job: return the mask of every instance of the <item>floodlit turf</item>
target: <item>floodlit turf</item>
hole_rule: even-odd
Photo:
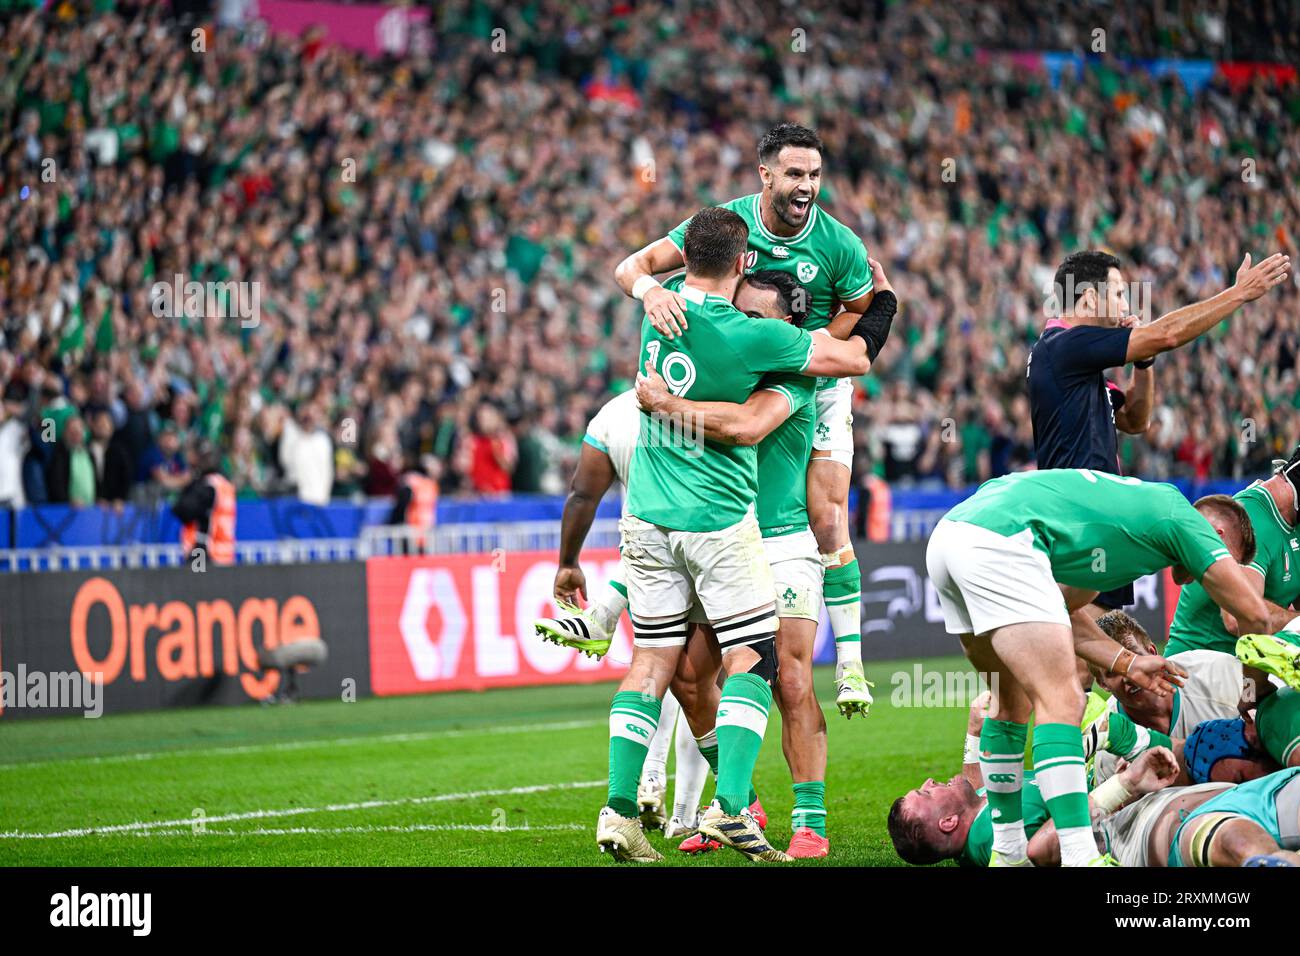
[[[295,706],[194,709],[106,717],[8,720],[0,725],[0,865],[615,865],[594,848],[594,820],[604,801],[607,763],[607,710],[613,684],[310,703]],[[832,857],[799,865],[898,865],[883,825],[890,801],[928,776],[944,779],[958,771],[966,716],[965,706],[894,707],[890,701],[896,673],[914,674],[911,661],[866,666],[878,701],[869,719],[847,722],[834,711],[831,668],[818,668],[817,690],[828,711],[831,759],[826,789]],[[789,842],[792,794],[780,746],[780,721],[775,706],[755,780],[770,818],[769,833],[777,846]],[[665,865],[750,865],[730,851],[690,859],[655,834],[650,839],[666,853]],[[924,661],[925,671],[965,670],[965,661],[944,658]],[[19,838],[16,834],[65,834]]]

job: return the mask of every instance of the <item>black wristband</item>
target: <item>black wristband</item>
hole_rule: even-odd
[[[1150,369],[1154,364],[1155,360],[1154,356],[1145,360],[1138,360],[1133,363],[1135,368],[1142,369]]]
[[[860,337],[865,341],[869,358],[873,363],[887,341],[898,303],[895,294],[887,289],[876,292],[869,307],[852,329],[851,335]]]

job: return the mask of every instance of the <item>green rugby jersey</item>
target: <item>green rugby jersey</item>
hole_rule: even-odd
[[[1261,743],[1268,754],[1285,768],[1300,743],[1300,694],[1286,686],[1260,700],[1256,714],[1256,725]]]
[[[1280,606],[1289,608],[1300,596],[1300,538],[1296,529],[1284,521],[1269,491],[1257,482],[1233,496],[1247,511],[1256,537],[1257,551],[1254,559],[1248,566],[1264,578],[1264,598]],[[1235,655],[1236,639],[1224,628],[1219,608],[1209,597],[1201,585],[1192,583],[1181,590],[1164,652],[1166,656],[1194,649],[1207,649]]]
[[[839,303],[856,300],[873,289],[873,279],[864,242],[815,203],[811,205],[807,221],[799,233],[791,237],[776,236],[763,225],[760,213],[761,194],[756,193],[720,204],[744,218],[749,231],[746,273],[764,269],[775,269],[792,274],[808,293],[808,314],[804,328],[811,332],[827,326]],[[671,231],[668,237],[680,250],[684,250],[684,237],[689,218]],[[830,387],[837,379],[818,379],[817,388]]]
[[[672,340],[665,339],[644,319],[638,369],[650,360],[672,393],[691,400],[744,403],[767,372],[799,372],[808,366],[814,345],[809,332],[775,320],[757,320],[744,315],[722,296],[704,293],[683,283],[678,290],[686,300],[687,331]],[[720,444],[702,438],[692,424],[654,416],[642,411],[639,441],[634,454],[627,499],[627,513],[657,525],[678,531],[703,532],[720,530],[740,521],[757,500],[757,448]]]
[[[1053,469],[1016,473],[988,481],[972,496],[945,514],[948,520],[970,523],[1009,537],[1029,531],[1033,545],[1048,556],[1057,583],[1098,591],[1112,590],[1171,565],[1182,565],[1197,581],[1216,560],[1231,556],[1210,524],[1174,486],[1084,469]]]
[[[791,414],[757,446],[758,468],[757,517],[764,537],[773,537],[801,531],[809,526],[806,502],[806,476],[813,445],[813,431],[816,421],[815,379],[799,374],[781,373],[766,377],[760,387],[777,391],[789,401]]]
[[[987,867],[991,858],[994,838],[990,805],[986,804],[972,822],[961,855],[956,859],[959,866]],[[1027,839],[1031,838],[1051,817],[1031,770],[1025,770],[1021,793],[1023,822]],[[984,795],[985,791],[982,787],[977,793]]]

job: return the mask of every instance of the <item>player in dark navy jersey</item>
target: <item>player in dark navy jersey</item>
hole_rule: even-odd
[[[1050,320],[1030,354],[1027,374],[1038,468],[1086,468],[1119,474],[1117,430],[1139,435],[1147,430],[1154,394],[1154,377],[1151,365],[1154,356],[1186,344],[1287,278],[1290,257],[1277,253],[1254,265],[1248,253],[1237,272],[1235,285],[1210,298],[1178,309],[1143,327],[1132,317],[1118,258],[1100,251],[1079,251],[1065,258],[1055,276],[1055,292],[1060,316]],[[1092,608],[1096,614],[1133,603],[1131,586],[1101,594]],[[1127,391],[1106,378],[1106,371],[1132,362],[1135,366]]]

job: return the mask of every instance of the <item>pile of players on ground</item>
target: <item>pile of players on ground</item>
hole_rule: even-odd
[[[555,594],[563,616],[535,622],[539,637],[592,654],[605,654],[625,609],[633,624],[633,660],[610,705],[609,792],[596,824],[596,844],[621,861],[661,860],[642,824],[664,822],[662,761],[678,703],[689,734],[678,730],[679,797],[665,835],[689,834],[681,849],[732,848],[753,861],[827,857],[826,723],[812,686],[811,659],[823,602],[837,643],[837,705],[844,714],[865,713],[872,702],[860,659],[860,573],[843,514],[852,459],[852,418],[842,379],[866,374],[888,340],[898,302],[884,270],[855,235],[818,206],[823,144],[811,129],[780,123],[757,144],[761,191],[702,211],[619,264],[615,282],[645,307],[637,388],[609,402],[590,424],[563,517]],[[942,787],[930,782],[895,802],[888,827],[900,856],[916,864],[954,857],[984,864],[1143,865],[1148,859],[1288,865],[1300,860],[1285,847],[1300,834],[1300,770],[1277,770],[1300,757],[1300,640],[1288,633],[1300,587],[1292,578],[1300,452],[1236,496],[1210,495],[1192,504],[1175,487],[1087,468],[1050,467],[996,478],[948,513],[931,534],[926,561],[949,631],[996,692],[968,743],[967,774]],[[1255,264],[1246,256],[1229,290],[1142,327],[1117,328],[1126,304],[1107,305],[1118,287],[1107,259],[1089,276],[1076,255],[1063,262],[1062,307],[1090,342],[1111,327],[1125,347],[1100,365],[1141,363],[1187,343],[1289,279],[1290,258],[1277,253]],[[1168,658],[1157,655],[1130,618],[1100,618],[1099,598],[1167,568],[1183,586]],[[782,742],[793,785],[792,840],[785,851],[771,846],[751,778],[774,702],[783,713]],[[589,598],[579,556],[599,501],[616,480],[626,485],[617,573]],[[1085,703],[1080,661],[1114,696]],[[1207,787],[1133,802],[1145,792],[1189,780]],[[700,814],[697,798],[710,769],[716,777],[715,800]],[[1225,794],[1209,789],[1216,778],[1240,780],[1258,777]],[[1034,723],[1031,784],[1024,770],[1030,718]],[[1101,845],[1094,835],[1093,812],[1105,817]],[[661,284],[654,276],[685,267]]]
[[[1053,471],[991,483],[941,521],[929,545],[929,563],[951,631],[960,631],[970,660],[989,672],[998,697],[985,693],[971,708],[962,771],[945,784],[929,780],[893,803],[887,823],[895,848],[908,863],[927,864],[947,859],[974,866],[1122,865],[1131,867],[1300,866],[1300,672],[1300,633],[1297,512],[1299,451],[1232,498],[1214,495],[1188,506],[1171,488],[1098,473]],[[1096,579],[1098,565],[1115,581],[1169,566],[1182,587],[1162,658],[1141,624],[1115,609],[1095,619],[1075,587],[1063,586],[1070,610],[1068,623],[995,625],[993,621],[1046,617],[1024,611],[1038,575],[1022,575],[1005,544],[1017,529],[1050,550],[1039,555],[1062,585]],[[1063,632],[1073,640],[1079,680],[1071,680],[1034,639],[1056,640]],[[1029,710],[1033,711],[1032,773],[1024,769]],[[1071,719],[1082,708],[1083,750]],[[1050,499],[1035,486],[1055,489]]]

